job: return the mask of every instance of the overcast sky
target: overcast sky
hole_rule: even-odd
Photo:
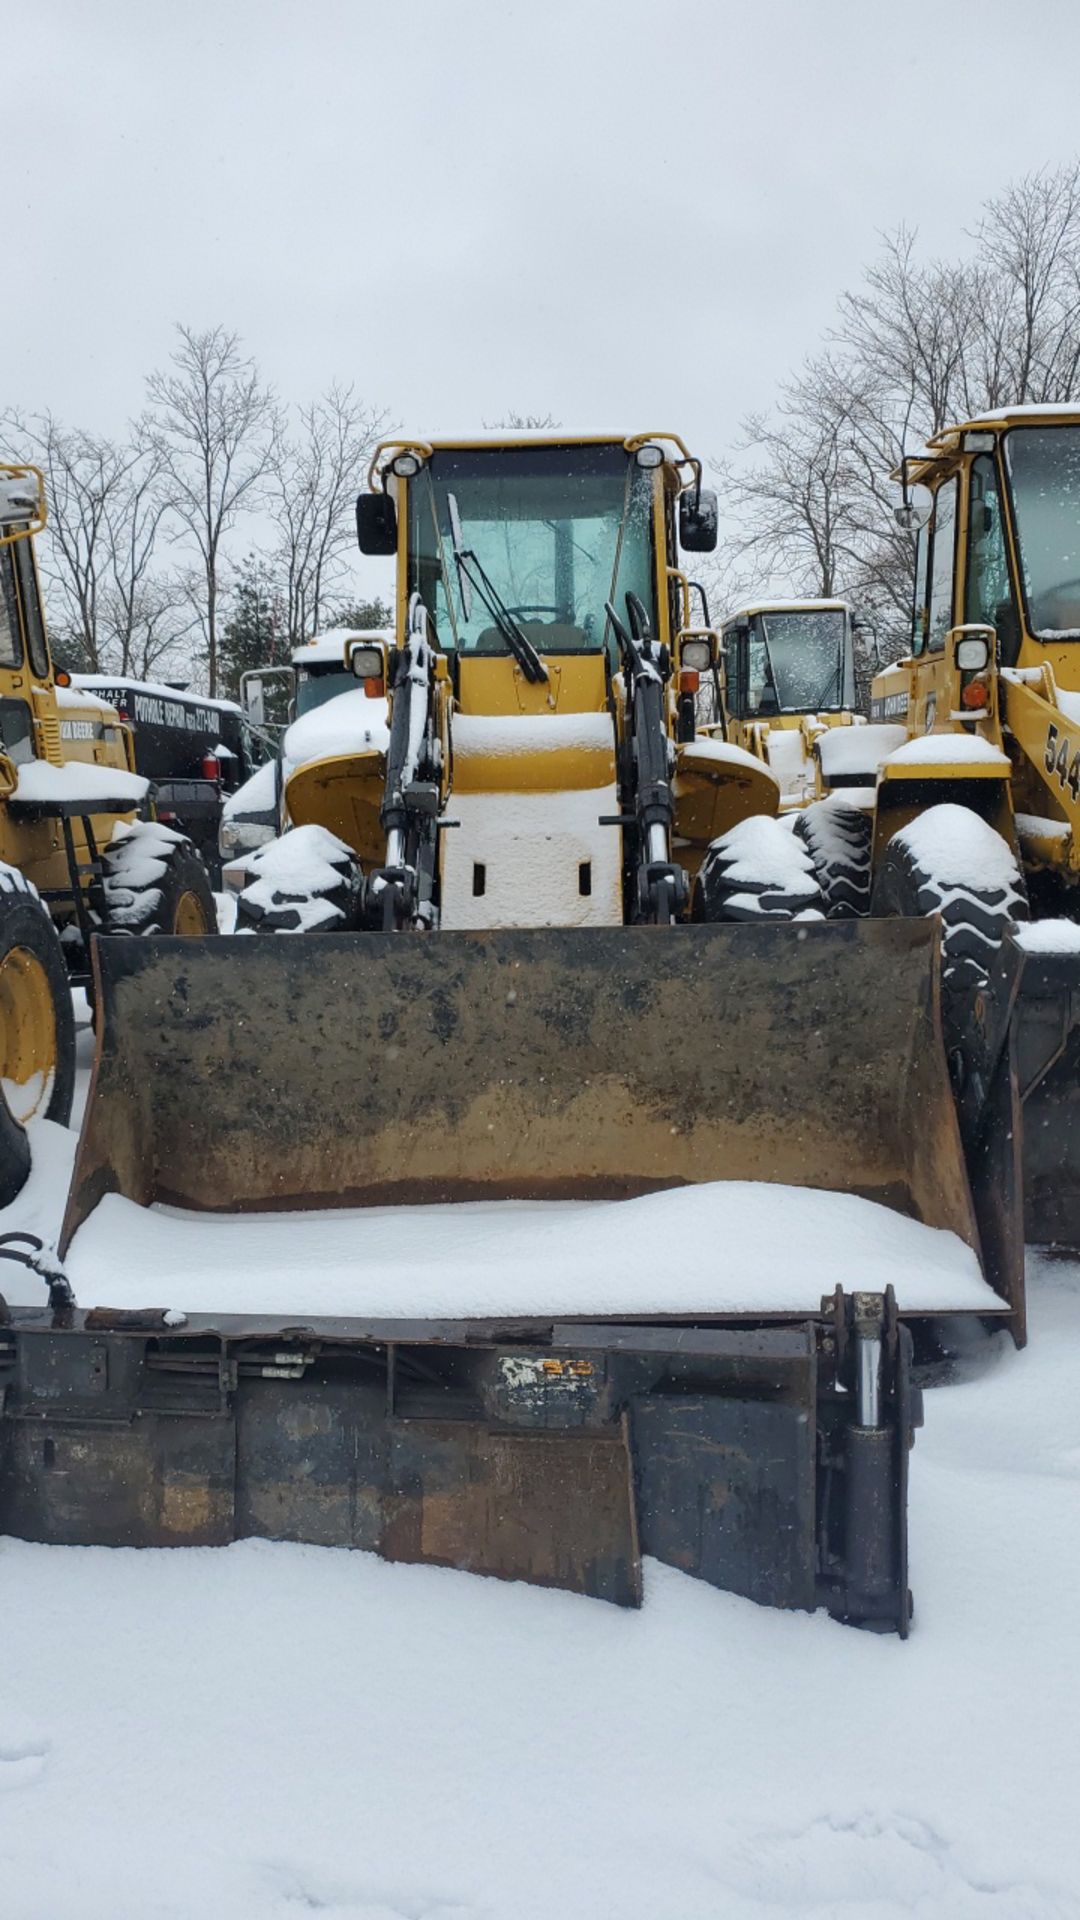
[[[1076,153],[1080,12],[1075,0],[741,0],[378,0],[9,0],[4,10],[4,186],[9,242],[0,332],[5,401],[113,432],[141,405],[143,375],[169,355],[173,322],[234,327],[286,398],[310,398],[335,378],[352,382],[410,432],[466,431],[513,409],[553,413],[570,430],[678,429],[706,458],[724,454],[746,409],[769,404],[778,380],[814,345],[886,227],[917,224],[929,251],[957,252],[982,200],[1021,173]]]

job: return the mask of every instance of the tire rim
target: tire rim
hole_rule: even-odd
[[[49,976],[38,957],[23,947],[14,947],[0,958],[0,1081],[9,1109],[20,1125],[46,1113],[52,1095],[57,1061],[57,1022]]]
[[[208,934],[209,929],[208,920],[204,905],[197,894],[191,891],[184,891],[177,901],[173,924],[173,933],[179,936],[190,937]]]

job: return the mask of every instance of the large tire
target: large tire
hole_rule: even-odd
[[[102,856],[105,911],[99,922],[102,933],[113,934],[200,936],[217,932],[216,910],[207,869],[189,839],[157,821],[136,822],[118,827]]]
[[[784,822],[763,815],[745,820],[711,844],[698,875],[693,902],[693,918],[708,922],[732,921],[789,920],[801,917],[822,918],[822,896],[811,856]]]
[[[295,828],[249,855],[244,864],[250,882],[238,896],[236,933],[269,934],[335,933],[357,929],[361,923],[364,887],[362,870],[354,851],[333,834],[315,824]]]
[[[942,982],[943,1014],[948,1037],[954,1041],[964,1036],[974,996],[984,984],[1004,936],[1029,915],[1024,882],[1012,850],[1000,834],[970,809],[953,803],[934,806],[891,837],[874,882],[872,908],[874,916],[941,916],[943,961]]]
[[[69,983],[58,935],[35,889],[15,870],[0,863],[0,1208],[8,1205],[19,1192],[29,1172],[30,1152],[24,1125],[32,1119],[47,1118],[66,1125],[71,1113],[75,1070],[75,1031]]]
[[[873,821],[870,815],[835,798],[813,802],[795,819],[794,832],[811,857],[822,894],[826,919],[837,920],[864,917],[871,911]]]

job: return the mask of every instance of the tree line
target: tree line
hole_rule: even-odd
[[[1033,172],[983,203],[959,258],[923,257],[916,233],[905,226],[886,236],[857,288],[841,294],[834,323],[824,340],[781,385],[773,407],[745,418],[734,457],[715,463],[725,507],[734,524],[714,588],[729,607],[767,590],[849,599],[864,614],[883,649],[902,650],[910,636],[915,546],[892,512],[900,496],[889,478],[902,459],[947,425],[1005,405],[1063,402],[1077,397],[1080,368],[1080,162]]]
[[[339,383],[309,404],[286,407],[231,330],[181,327],[168,365],[147,379],[145,410],[120,440],[65,426],[51,414],[0,413],[0,442],[9,460],[32,459],[45,470],[50,526],[40,549],[57,658],[72,668],[149,677],[194,676],[211,692],[234,692],[243,668],[286,657],[291,648],[327,624],[385,625],[391,616],[382,604],[348,605],[343,560],[353,547],[353,501],[388,414]],[[888,234],[856,289],[842,293],[828,335],[780,386],[773,406],[747,416],[731,455],[714,463],[730,531],[710,584],[720,612],[766,592],[848,598],[880,648],[897,651],[909,637],[914,541],[896,522],[893,469],[941,427],[993,407],[1071,400],[1080,377],[1080,162],[1029,174],[983,204],[957,258],[924,257],[910,227]],[[252,515],[271,533],[263,548],[236,551]],[[510,415],[501,426],[554,425],[551,416]],[[864,644],[860,678],[864,686],[873,663]]]
[[[121,439],[66,426],[53,415],[10,408],[0,415],[0,443],[9,462],[32,461],[45,472],[49,525],[39,547],[54,654],[68,669],[144,678],[196,678],[210,694],[234,694],[241,670],[287,653],[320,627],[361,614],[385,625],[386,607],[349,608],[343,597],[343,557],[354,548],[353,505],[359,482],[386,422],[386,413],[339,383],[308,404],[288,408],[264,380],[235,333],[220,326],[201,331],[181,325],[168,365],[147,378],[145,408]],[[252,515],[271,531],[267,549],[237,557],[236,541]]]

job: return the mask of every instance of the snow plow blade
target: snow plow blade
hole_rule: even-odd
[[[821,1606],[843,1621],[906,1634],[910,1612],[906,1557],[907,1459],[920,1409],[910,1382],[911,1337],[889,1296],[840,1294],[817,1314],[790,1325],[689,1327],[615,1323],[311,1322],[192,1317],[179,1332],[162,1313],[0,1311],[0,1532],[42,1543],[138,1547],[215,1546],[248,1536],[370,1550],[392,1561],[429,1563],[560,1588],[634,1607],[642,1602],[644,1554],[765,1605],[808,1610]],[[873,1355],[873,1405],[864,1400],[867,1350]]]
[[[907,1631],[906,1464],[919,1410],[910,1379],[912,1340],[891,1293],[865,1293],[839,1245],[836,1292],[810,1312],[666,1313],[664,1265],[655,1274],[655,1312],[587,1319],[383,1320],[307,1320],[194,1315],[178,1330],[161,1309],[12,1312],[0,1330],[0,1531],[69,1543],[214,1544],[249,1535],[347,1545],[638,1604],[646,1554],[765,1604],[827,1610],[843,1621]],[[97,943],[98,1053],[64,1231],[65,1248],[103,1195],[222,1211],[529,1197],[615,1197],[708,1180],[775,1181],[858,1193],[981,1244],[941,1036],[935,922],[863,922],[631,930]],[[984,1269],[1021,1325],[1013,1214],[998,1199],[981,1238]],[[984,1128],[979,1151],[988,1169],[998,1137]]]

